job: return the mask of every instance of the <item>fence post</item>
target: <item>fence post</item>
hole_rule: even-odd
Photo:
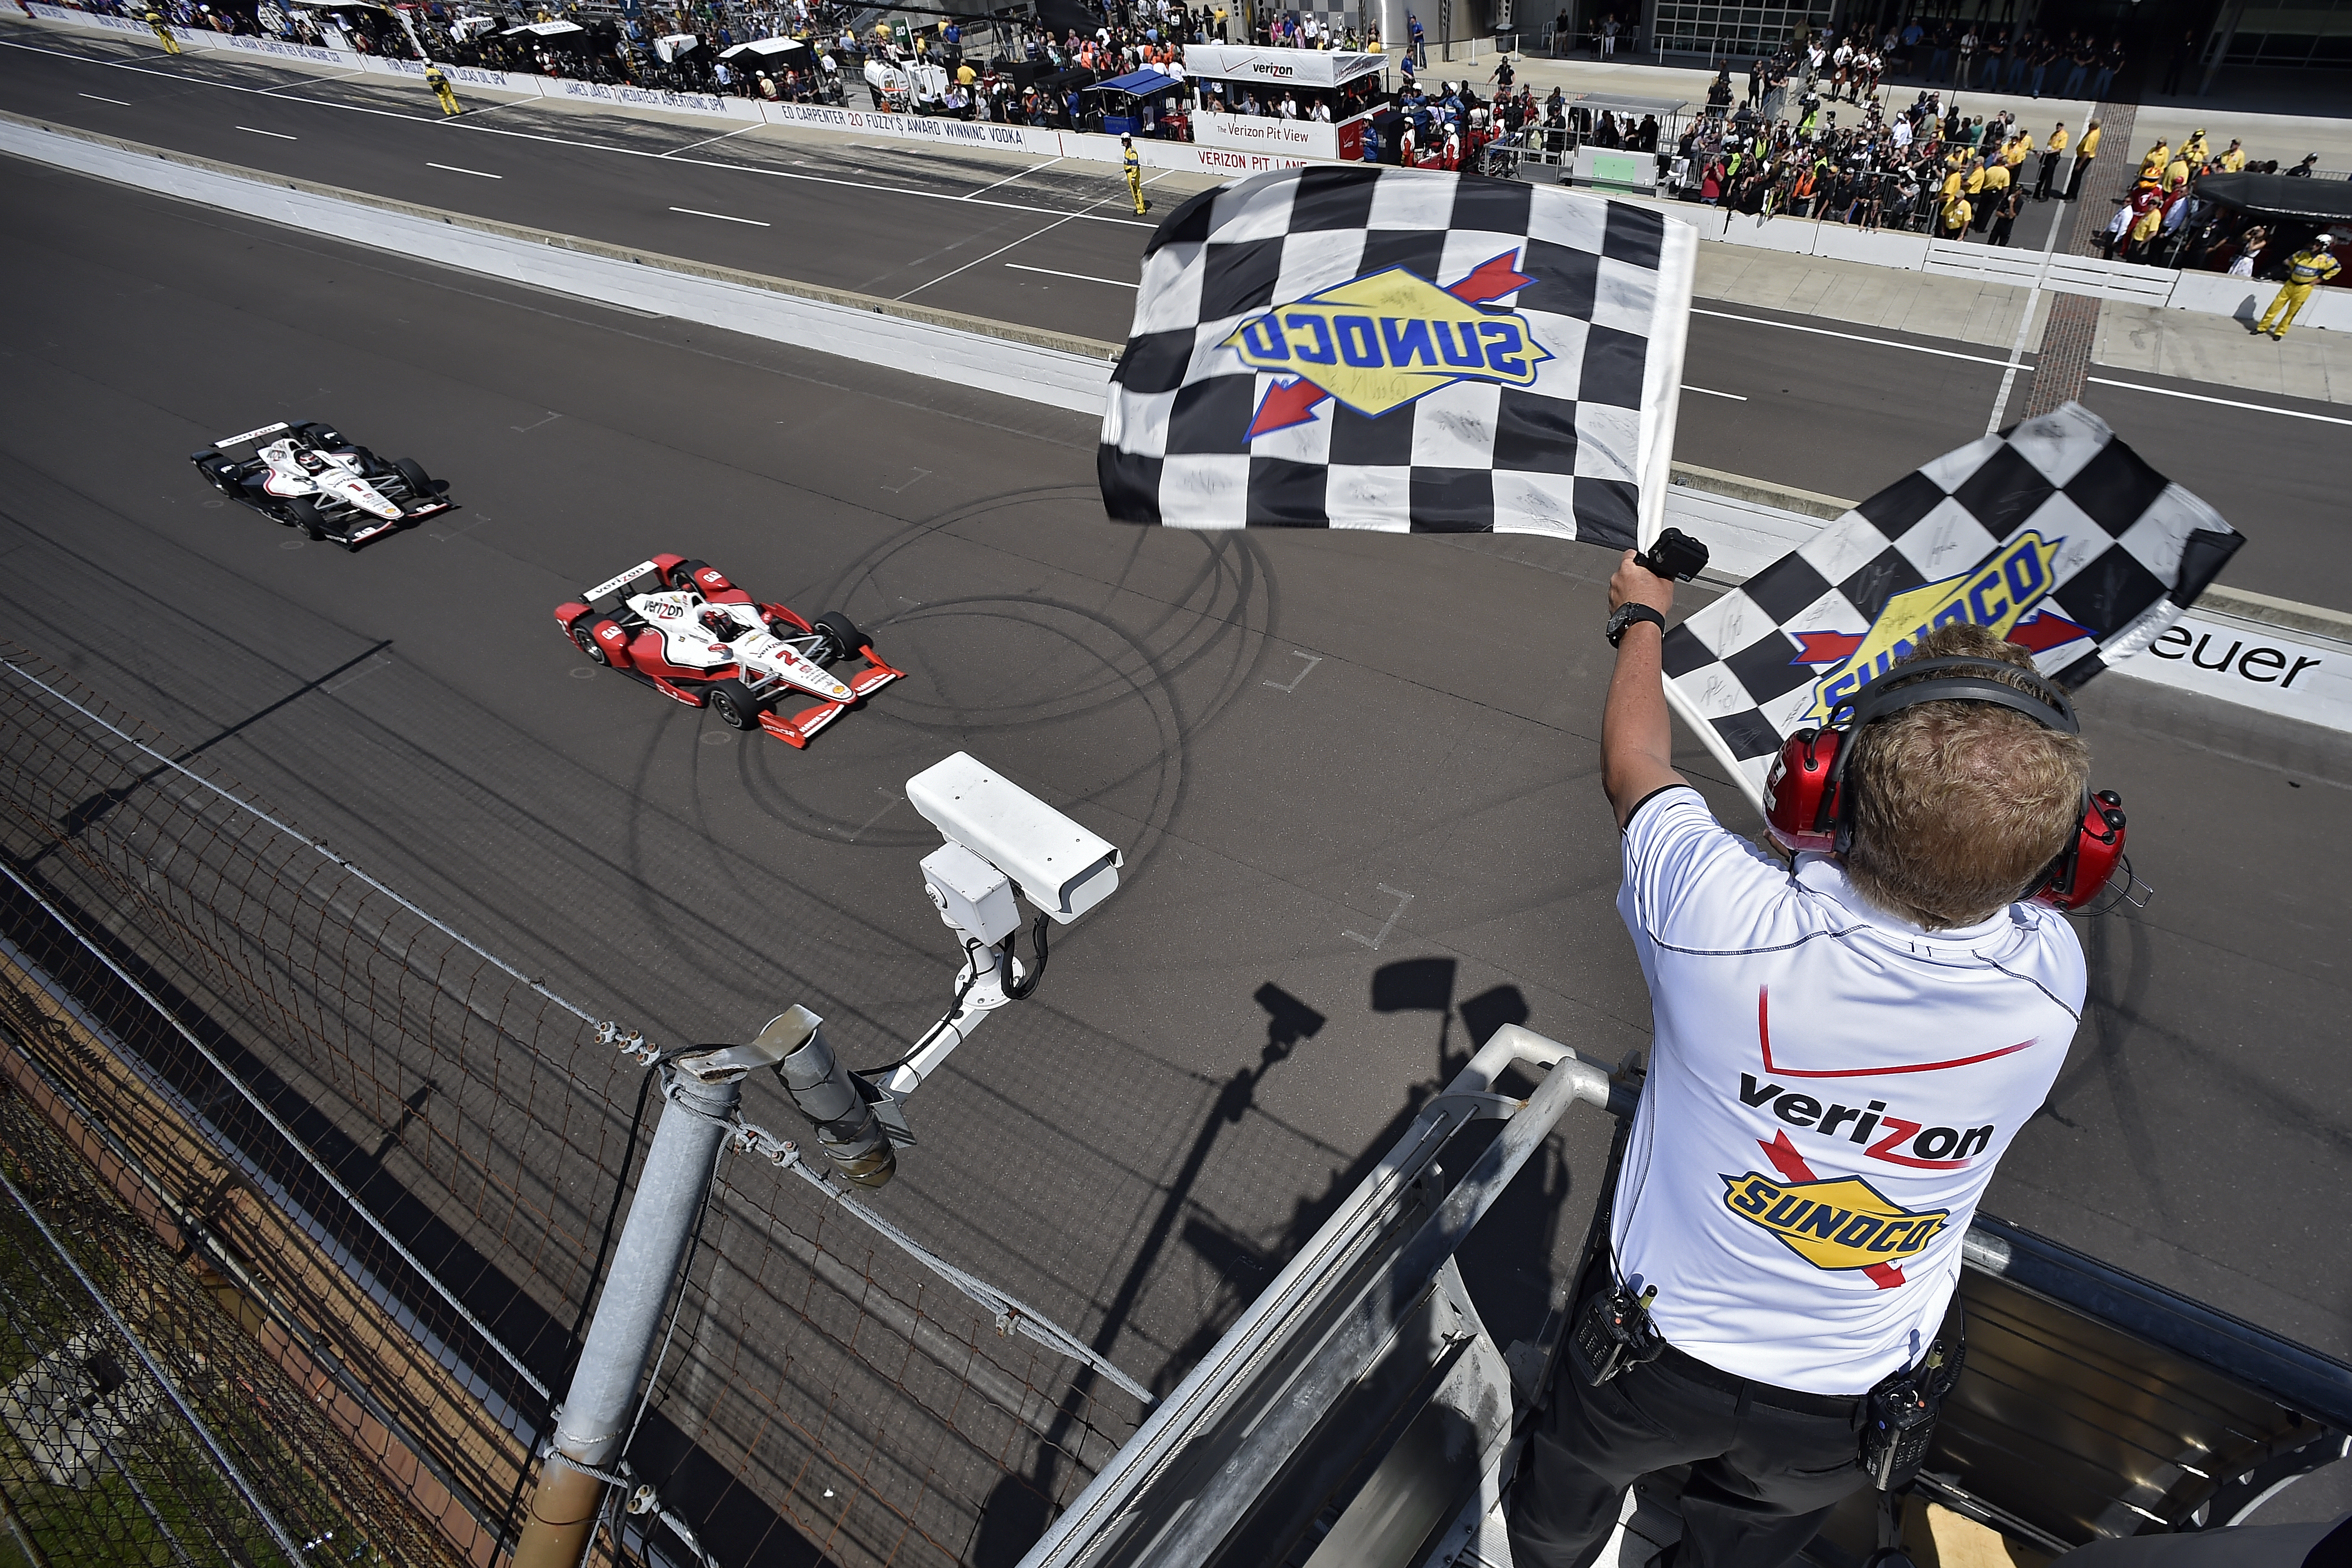
[[[716,1161],[740,1100],[741,1081],[751,1065],[740,1046],[696,1055],[663,1066],[665,1105],[568,1393],[513,1561],[513,1568],[577,1568],[591,1541],[606,1487],[597,1476],[617,1462],[631,1423],[632,1406],[714,1173]]]

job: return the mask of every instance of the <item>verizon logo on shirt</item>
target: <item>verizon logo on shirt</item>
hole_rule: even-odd
[[[1659,1290],[1652,1312],[1665,1338],[1687,1354],[1729,1373],[1816,1394],[1860,1394],[1932,1340],[1957,1280],[1961,1236],[2009,1140],[2044,1101],[2074,1032],[2085,984],[2081,947],[2062,915],[2022,902],[1970,928],[1928,934],[1866,904],[1831,860],[1801,856],[1794,873],[1717,824],[1696,790],[1678,788],[1643,802],[1626,829],[1620,905],[1650,987],[1656,1030],[1649,1075],[1618,1191],[1613,1230],[1620,1275]]]

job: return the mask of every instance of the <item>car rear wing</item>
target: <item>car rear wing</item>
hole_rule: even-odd
[[[583,591],[582,598],[596,614],[609,614],[633,594],[665,591],[666,586],[654,561],[648,559],[597,586]]]
[[[236,435],[220,439],[215,444],[216,448],[223,449],[249,443],[258,444],[262,438],[287,431],[290,428],[289,423],[283,421]]]

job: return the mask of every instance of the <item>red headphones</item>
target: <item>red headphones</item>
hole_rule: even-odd
[[[1963,655],[1915,661],[1893,667],[1832,710],[1827,727],[1798,730],[1787,737],[1767,778],[1764,793],[1768,830],[1774,840],[1793,852],[1846,853],[1853,840],[1853,791],[1843,784],[1853,737],[1864,726],[1927,701],[1984,701],[2024,714],[2048,728],[2069,734],[2079,733],[2078,718],[2065,693],[2037,674],[2007,664]],[[2042,875],[2029,896],[2069,911],[2081,909],[2105,888],[2124,860],[2125,819],[2119,796],[2112,790],[2085,795],[2082,819],[2074,840]],[[2033,689],[2010,684],[2021,678]]]

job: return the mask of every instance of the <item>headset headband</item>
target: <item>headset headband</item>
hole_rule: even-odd
[[[1854,733],[1874,720],[1927,702],[1958,700],[1988,702],[2023,714],[2050,729],[2069,734],[2079,734],[2079,723],[2069,696],[2034,671],[1993,659],[1958,655],[1911,661],[1891,667],[1838,706],[1851,714],[1847,728]],[[2036,689],[2023,690],[2010,682],[2021,677]],[[1846,748],[1842,747],[1837,766],[1841,775]],[[1944,673],[1953,671],[1972,672],[1965,676]]]
[[[2054,732],[2079,734],[2079,722],[2068,695],[2037,672],[1998,660],[1977,656],[1954,655],[1906,662],[1889,668],[1830,713],[1832,726],[1840,710],[1849,712],[1845,742],[1836,747],[1822,803],[1825,816],[1834,810],[1837,852],[1843,853],[1851,845],[1853,793],[1843,784],[1862,729],[1871,723],[1914,706],[1938,701],[1980,701],[2017,711]],[[2037,689],[2030,693],[2009,682],[2021,676]]]

